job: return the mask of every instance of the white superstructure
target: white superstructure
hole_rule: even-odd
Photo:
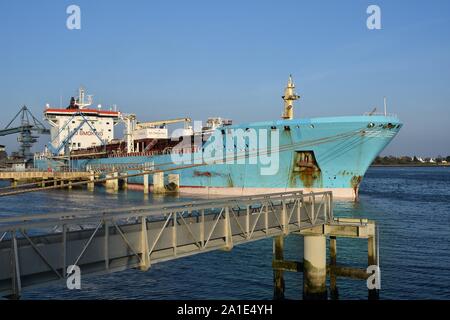
[[[53,152],[61,155],[73,150],[82,149],[105,144],[114,139],[114,126],[119,122],[120,112],[109,110],[111,111],[102,110],[100,105],[97,109],[89,108],[92,102],[92,98],[88,95],[88,101],[84,102],[84,90],[80,89],[78,99],[72,98],[69,106],[65,109],[55,108],[51,108],[48,104],[44,113],[45,118],[51,126],[51,141],[49,147]]]

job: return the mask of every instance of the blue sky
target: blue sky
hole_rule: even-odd
[[[93,1],[75,0],[9,1],[1,0],[0,5],[0,80],[1,108],[0,127],[5,126],[21,106],[26,104],[40,117],[45,104],[59,106],[61,94],[65,105],[81,84],[93,95],[95,102],[104,106],[117,104],[121,111],[135,113],[141,121],[187,116],[200,120],[212,115],[231,118],[236,122],[267,120],[279,118],[282,110],[281,94],[289,73],[293,74],[302,100],[297,104],[296,117],[347,115],[358,115],[371,110],[376,106],[382,111],[383,95],[388,97],[388,111],[399,115],[405,126],[383,154],[450,155],[449,123],[450,118],[450,0],[422,1],[365,1],[361,0],[343,1],[233,1],[174,1]],[[366,7],[371,4],[379,4],[382,14],[382,30],[367,30],[366,25]],[[82,30],[66,29],[66,9],[71,3],[81,7]],[[14,137],[1,137],[0,142],[15,150]]]

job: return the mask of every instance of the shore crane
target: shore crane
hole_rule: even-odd
[[[137,122],[136,127],[136,129],[138,129],[153,128],[162,126],[165,127],[166,125],[183,122],[185,123],[185,128],[187,128],[192,121],[190,118],[175,118],[177,119],[172,119],[156,121],[144,122]]]
[[[184,122],[184,129],[188,129],[190,124],[192,123],[192,119],[187,117],[181,118],[163,120],[146,122],[136,122],[136,114],[122,114],[121,119],[125,126],[125,130],[124,132],[125,138],[127,142],[127,152],[130,153],[135,152],[134,148],[133,137],[133,133],[137,130],[166,127],[167,125],[172,124]]]
[[[50,130],[45,127],[30,111],[25,105],[20,110],[4,129],[0,131],[0,136],[5,136],[13,134],[18,134],[17,140],[20,145],[19,150],[17,153],[17,157],[23,159],[27,161],[33,159],[33,155],[31,151],[33,144],[37,142],[37,138],[39,137],[34,134],[50,134]],[[17,118],[20,120],[19,124],[13,125]]]

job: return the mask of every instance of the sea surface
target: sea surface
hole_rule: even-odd
[[[381,299],[450,299],[450,168],[397,168],[371,168],[367,173],[361,186],[359,202],[335,202],[335,216],[362,217],[377,220],[380,234]],[[68,290],[63,282],[24,290],[23,299],[273,299],[272,256],[272,240],[268,239],[237,246],[230,252],[217,251],[152,265],[148,272],[129,270],[107,275],[82,277],[82,290]],[[181,198],[144,196],[140,191],[130,191],[113,194],[107,193],[100,187],[93,193],[75,189],[71,191],[61,190],[44,193],[33,193],[0,199],[0,215],[53,212],[81,209],[93,209],[186,200]],[[367,267],[367,241],[355,239],[337,239],[338,263],[362,268]],[[366,281],[338,278],[339,299],[367,299]],[[286,299],[302,299],[302,273],[285,272]],[[302,260],[302,237],[290,236],[285,241],[285,258],[291,260]]]

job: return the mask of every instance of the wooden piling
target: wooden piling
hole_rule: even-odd
[[[274,290],[274,299],[279,300],[284,299],[285,286],[284,277],[284,271],[279,269],[274,268],[273,272]],[[282,261],[284,258],[284,236],[277,236],[273,238],[273,257],[274,261]]]
[[[378,265],[377,252],[377,243],[376,234],[372,235],[374,236],[369,236],[368,239],[368,266],[371,266]],[[379,299],[379,290],[377,289],[369,289],[368,292],[368,296],[369,300],[375,300]]]
[[[336,272],[337,260],[337,247],[336,236],[330,236],[329,250],[330,256],[330,291],[331,299],[336,300],[338,299],[337,276]]]

